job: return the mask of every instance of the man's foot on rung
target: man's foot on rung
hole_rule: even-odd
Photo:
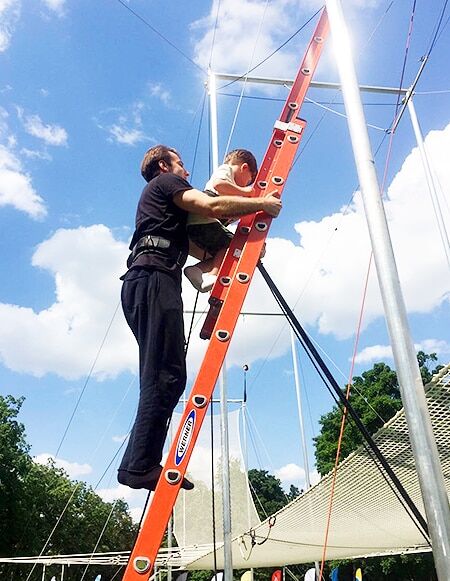
[[[119,469],[118,472],[118,480],[120,484],[127,486],[133,489],[146,489],[152,491],[155,489],[163,468],[160,464],[143,473],[135,473]],[[194,488],[194,484],[186,478],[183,478],[181,486],[184,490],[191,490]]]

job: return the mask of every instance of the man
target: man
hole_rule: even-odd
[[[156,145],[146,152],[141,167],[141,174],[147,182],[137,207],[136,228],[130,244],[131,254],[127,263],[129,270],[123,277],[122,306],[127,321],[138,343],[139,349],[140,396],[136,418],[118,473],[118,482],[132,488],[154,490],[162,470],[160,465],[168,423],[187,382],[184,350],[183,308],[181,296],[181,269],[186,260],[189,248],[186,226],[188,212],[215,218],[237,217],[263,210],[275,218],[281,210],[281,201],[272,194],[258,198],[248,198],[234,195],[213,197],[193,188],[185,179],[189,176],[177,151],[162,145]],[[181,486],[190,490],[194,485],[185,478]]]

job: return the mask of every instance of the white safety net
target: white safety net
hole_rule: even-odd
[[[338,469],[327,549],[327,559],[350,558],[430,550],[429,546],[400,502],[397,495],[377,467],[368,451],[362,446],[342,462]],[[328,474],[316,485],[276,514],[274,522],[267,520],[257,526],[249,527],[244,524],[233,540],[233,568],[275,566],[321,560],[329,506],[332,475]],[[424,510],[415,465],[410,446],[404,413],[402,409],[374,435],[376,443],[423,516]],[[436,375],[427,387],[427,402],[439,451],[447,492],[450,492],[450,364]],[[184,545],[173,557],[173,564],[190,569],[212,569],[214,560],[211,547],[196,544],[204,535],[203,525],[209,532],[211,514],[201,496],[194,498],[189,492],[185,497],[193,500],[188,527],[192,526],[199,532],[185,537],[191,546]],[[232,504],[232,514],[247,514],[245,494],[240,493],[241,505]],[[223,551],[220,543],[216,552],[218,568],[223,567]],[[203,449],[202,463],[208,461]]]
[[[220,415],[213,415],[213,444],[211,448],[211,419],[208,414],[205,419],[192,455],[186,476],[195,483],[195,488],[187,493],[181,490],[174,510],[174,533],[178,543],[181,547],[213,543],[213,510],[212,461],[214,461],[214,508],[215,540],[220,543],[223,539],[223,481],[220,420]],[[231,528],[233,537],[239,534],[244,530],[248,530],[260,523],[248,486],[246,471],[240,444],[239,430],[240,410],[228,412],[230,490],[231,502]],[[174,431],[180,420],[180,414],[174,414]]]

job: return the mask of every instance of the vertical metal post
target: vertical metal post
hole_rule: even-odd
[[[414,132],[419,150],[427,184],[436,218],[448,265],[450,268],[450,247],[448,235],[442,216],[442,214],[434,180],[424,142],[422,133],[413,102],[412,95],[408,100],[408,108]]]
[[[229,468],[229,450],[228,427],[227,391],[226,370],[223,366],[220,381],[221,421],[222,466],[223,519],[224,557],[224,581],[233,581],[232,548],[231,517],[230,477]]]
[[[61,581],[64,581],[64,564],[62,564],[61,577]]]
[[[250,491],[250,486],[248,474],[248,457],[247,434],[247,428],[246,405],[245,399],[242,404],[242,427],[243,441],[244,467],[247,487]],[[250,496],[251,495],[247,494],[247,519],[248,529],[252,528],[251,527],[251,503]]]
[[[171,559],[171,554],[173,531],[173,512],[172,515],[169,520],[168,527],[168,535],[167,542],[168,552],[168,556],[169,562],[167,570],[167,581],[172,581],[172,567],[170,559]]]
[[[307,490],[311,487],[308,456],[306,442],[302,409],[299,375],[298,370],[297,356],[295,344],[295,336],[292,329],[290,330],[291,338],[291,346],[293,362],[294,376],[296,391],[299,420],[301,438],[302,444],[303,458],[305,470],[305,479]]]
[[[224,360],[221,374],[220,385],[221,429],[222,465],[223,509],[223,528],[224,550],[224,581],[233,581],[233,574],[231,536],[231,507],[230,488],[229,465],[228,411],[227,406],[226,363]],[[208,73],[209,79],[208,83],[210,103],[211,150],[213,171],[219,166],[218,147],[217,97],[216,92],[216,80],[215,75],[210,69]]]
[[[210,69],[208,72],[208,82],[210,110],[210,121],[212,165],[214,171],[219,166],[218,147],[218,131],[217,108],[216,78],[215,75]]]
[[[428,522],[437,574],[440,581],[448,581],[450,577],[450,511],[436,444],[433,434],[415,351],[410,335],[405,306],[402,295],[394,256],[366,125],[350,47],[350,43],[340,1],[336,0],[326,0],[337,63],[340,77],[352,144],[381,293],[396,366],[409,434]]]

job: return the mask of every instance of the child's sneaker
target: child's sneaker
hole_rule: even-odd
[[[190,266],[184,267],[184,274],[188,279],[191,283],[194,288],[200,292],[205,292],[202,289],[203,278],[203,274],[200,268],[194,265]]]
[[[213,287],[217,279],[217,277],[218,276],[207,273],[203,273],[202,280],[202,282],[200,292],[210,292]]]
[[[209,292],[212,288],[217,278],[217,276],[207,273],[203,273],[199,267],[193,265],[184,268],[184,274],[189,280],[195,289],[200,292],[203,293]]]

